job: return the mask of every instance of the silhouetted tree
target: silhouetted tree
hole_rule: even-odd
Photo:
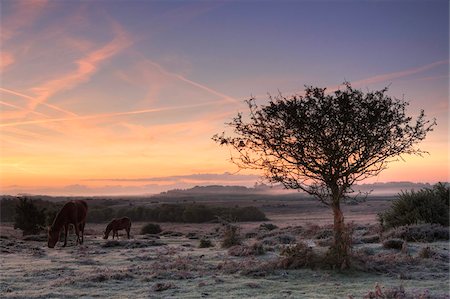
[[[234,149],[231,159],[238,167],[262,171],[265,178],[274,183],[282,183],[286,188],[302,190],[315,197],[332,209],[334,217],[334,242],[330,249],[335,265],[342,268],[349,267],[349,239],[340,205],[353,191],[351,188],[354,183],[379,174],[393,158],[406,154],[415,154],[420,155],[425,152],[415,147],[437,123],[426,120],[423,110],[414,122],[405,112],[408,102],[386,96],[387,88],[367,93],[352,88],[350,83],[344,83],[344,89],[327,94],[325,88],[306,87],[304,96],[297,95],[287,98],[281,95],[270,97],[267,106],[258,106],[253,98],[247,101],[249,109],[249,118],[245,120],[241,112],[227,125],[235,132],[226,137],[225,133],[215,135],[213,139],[221,145],[227,145]]]
[[[39,210],[34,204],[31,199],[24,197],[19,199],[20,200],[16,207],[16,212],[14,226],[15,229],[19,228],[23,231],[23,235],[31,234],[35,234],[41,231],[45,227],[46,221],[46,214],[45,209]]]

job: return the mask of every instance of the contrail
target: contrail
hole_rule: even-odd
[[[177,106],[173,107],[167,107],[148,109],[138,110],[134,111],[118,112],[114,113],[100,114],[81,116],[68,117],[58,118],[54,118],[38,120],[23,121],[0,124],[0,127],[7,127],[23,125],[28,125],[45,123],[78,120],[98,119],[107,118],[126,115],[132,115],[158,112],[176,110],[207,106],[211,106],[223,103],[229,103],[228,99],[217,102],[210,102],[197,104]]]
[[[27,95],[13,90],[0,87],[0,91],[18,96],[32,101],[36,101],[36,99],[32,97]],[[39,104],[41,104],[58,111],[70,115],[74,116],[78,116],[78,114],[72,112],[58,107],[54,105],[43,102]],[[22,108],[20,108],[24,110],[26,109]]]
[[[204,85],[186,78],[184,76],[174,73],[170,72],[165,69],[160,65],[157,63],[145,58],[147,62],[153,65],[158,68],[161,72],[168,76],[171,76],[176,78],[181,81],[185,82],[189,84],[204,90],[210,93],[218,96],[225,99],[229,102],[234,103],[240,103],[240,101],[232,97],[225,94],[219,92]]]
[[[24,110],[28,112],[36,114],[41,116],[48,117],[48,116],[42,113],[31,110],[27,110],[27,109],[13,104],[2,101],[0,101],[0,104],[20,110]]]

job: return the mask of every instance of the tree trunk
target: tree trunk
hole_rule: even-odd
[[[339,199],[335,198],[332,204],[332,208],[334,216],[334,242],[331,248],[332,257],[333,257],[335,265],[341,269],[345,269],[349,267],[350,263],[349,256],[349,252],[351,244],[350,236],[346,230],[343,213],[341,211]]]

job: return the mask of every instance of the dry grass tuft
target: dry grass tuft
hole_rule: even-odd
[[[228,251],[228,254],[234,256],[248,256],[261,255],[265,254],[266,250],[260,242],[256,242],[249,246],[247,245],[238,245],[230,247]]]

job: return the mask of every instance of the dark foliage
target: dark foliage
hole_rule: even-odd
[[[210,240],[206,238],[202,238],[201,240],[200,238],[199,248],[207,248],[212,247],[214,246],[211,241],[212,240]]]
[[[154,207],[135,206],[117,207],[112,206],[122,203],[118,201],[103,200],[98,204],[91,205],[87,216],[87,222],[100,223],[108,222],[114,218],[128,217],[134,222],[144,221],[165,222],[202,223],[216,220],[218,216],[231,221],[263,221],[268,220],[263,212],[255,207],[220,207],[195,204],[164,204]],[[20,202],[20,198],[10,197],[2,197],[0,202],[1,222],[10,222],[15,221],[16,207]],[[43,225],[50,225],[54,219],[57,213],[62,206],[63,202],[56,203],[38,198],[33,198],[33,204],[39,209],[45,209],[46,217],[46,221]]]
[[[385,240],[382,244],[383,248],[388,249],[394,249],[401,250],[403,246],[404,242],[403,240],[399,239],[387,239],[389,240]]]
[[[389,210],[379,215],[379,220],[384,229],[406,225],[426,223],[438,224],[446,226],[449,226],[449,191],[450,189],[448,184],[439,183],[430,188],[426,188],[416,192],[412,191],[410,192],[406,191],[398,195],[397,199],[393,201],[392,205]]]
[[[159,224],[149,223],[144,226],[143,226],[141,230],[141,234],[159,234],[162,230]]]
[[[24,197],[19,199],[19,203],[15,208],[15,216],[14,227],[15,229],[19,228],[23,231],[23,235],[37,234],[45,227],[46,221],[46,216],[45,209],[38,209],[31,199]]]
[[[279,227],[271,223],[264,223],[260,225],[259,228],[261,229],[270,231],[278,228]]]
[[[111,218],[128,217],[134,221],[176,222],[191,223],[201,223],[213,221],[218,216],[231,219],[234,221],[260,221],[267,220],[265,214],[255,207],[232,207],[228,208],[207,206],[198,204],[163,204],[153,208],[149,208],[140,206],[123,208],[116,210],[110,207],[95,207],[91,209],[88,215],[88,222],[105,222],[110,220]]]

